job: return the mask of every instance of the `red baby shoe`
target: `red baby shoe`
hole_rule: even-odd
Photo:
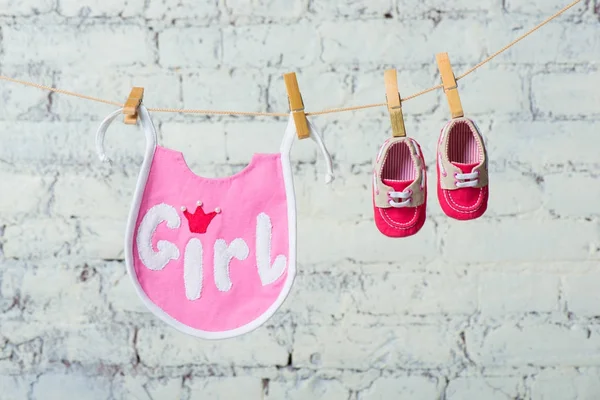
[[[466,118],[457,118],[451,120],[443,129],[438,143],[437,158],[437,173],[438,177],[437,194],[442,209],[447,216],[458,220],[472,220],[481,216],[486,212],[489,194],[488,183],[487,155],[483,140],[474,122]]]
[[[375,163],[373,189],[374,218],[376,225],[380,232],[389,237],[406,237],[416,234],[424,225],[426,214],[426,200],[427,194],[425,164],[420,147],[416,141],[407,137],[395,137],[386,141],[381,148]]]

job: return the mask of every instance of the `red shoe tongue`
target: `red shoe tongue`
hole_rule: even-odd
[[[404,191],[413,181],[412,180],[404,181],[391,180],[387,179],[383,179],[382,182],[386,185],[390,187],[395,191],[400,192]]]
[[[464,163],[452,162],[452,164],[460,169],[462,173],[471,173],[473,169],[474,168],[479,165],[479,163],[465,164]]]

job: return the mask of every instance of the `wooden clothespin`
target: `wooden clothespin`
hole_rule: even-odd
[[[141,104],[143,99],[144,88],[140,87],[133,87],[127,100],[123,108],[124,120],[124,124],[136,124],[138,115],[138,108]]]
[[[449,57],[447,53],[437,53],[436,58],[438,68],[441,74],[444,91],[446,95],[452,117],[453,118],[459,118],[464,116],[464,114],[462,106],[457,87],[457,83],[450,62]]]
[[[290,110],[292,114],[296,128],[298,139],[305,139],[310,136],[310,132],[304,108],[304,104],[302,98],[295,73],[291,72],[283,75],[288,97]]]
[[[397,73],[396,69],[390,69],[385,71],[384,76],[384,80],[385,84],[387,105],[390,116],[392,128],[392,133],[394,137],[406,137],[406,131],[403,117],[401,99],[398,88]]]

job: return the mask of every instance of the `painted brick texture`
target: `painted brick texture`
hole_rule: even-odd
[[[593,400],[600,398],[600,225],[599,185],[600,67],[600,2],[587,0],[458,84],[466,114],[477,121],[489,148],[491,193],[488,213],[476,222],[457,222],[444,217],[435,197],[435,147],[439,131],[449,116],[442,92],[428,94],[404,104],[407,130],[422,146],[429,168],[428,222],[417,236],[397,241],[380,236],[372,221],[370,167],[379,146],[391,132],[385,107],[314,117],[334,158],[336,179],[330,188],[322,184],[322,160],[312,143],[297,142],[293,151],[298,208],[299,275],[288,301],[265,326],[243,337],[221,342],[202,341],[177,333],[152,316],[138,300],[124,268],[122,244],[126,217],[144,147],[143,135],[133,127],[114,123],[106,139],[112,167],[96,160],[93,135],[99,122],[114,107],[0,82],[0,400],[96,399],[101,400],[198,400],[202,399],[293,400]],[[0,0],[0,74],[123,102],[133,84],[146,87],[147,106],[283,112],[288,106],[281,74],[296,70],[308,110],[384,102],[383,70],[396,66],[403,97],[439,83],[434,54],[446,50],[459,74],[565,5],[565,0],[484,0],[480,1],[404,0],[128,0]],[[283,119],[153,113],[162,145],[182,151],[194,172],[220,177],[241,169],[254,153],[277,151],[285,126]]]

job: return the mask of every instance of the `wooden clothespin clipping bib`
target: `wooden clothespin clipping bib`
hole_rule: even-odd
[[[125,124],[136,124],[138,115],[138,108],[141,104],[143,99],[144,88],[140,87],[133,87],[127,100],[123,108],[124,120]]]
[[[384,79],[385,84],[387,105],[390,116],[392,128],[392,133],[394,137],[406,137],[406,131],[403,117],[401,99],[398,88],[397,73],[396,69],[385,70]]]
[[[464,113],[458,91],[457,84],[450,62],[449,57],[447,53],[438,53],[436,56],[438,67],[441,74],[444,91],[446,95],[452,117],[453,118],[459,118],[464,116]]]
[[[288,97],[290,110],[292,114],[296,128],[298,139],[305,139],[310,136],[310,132],[304,108],[304,104],[302,98],[295,73],[291,72],[283,75]]]

